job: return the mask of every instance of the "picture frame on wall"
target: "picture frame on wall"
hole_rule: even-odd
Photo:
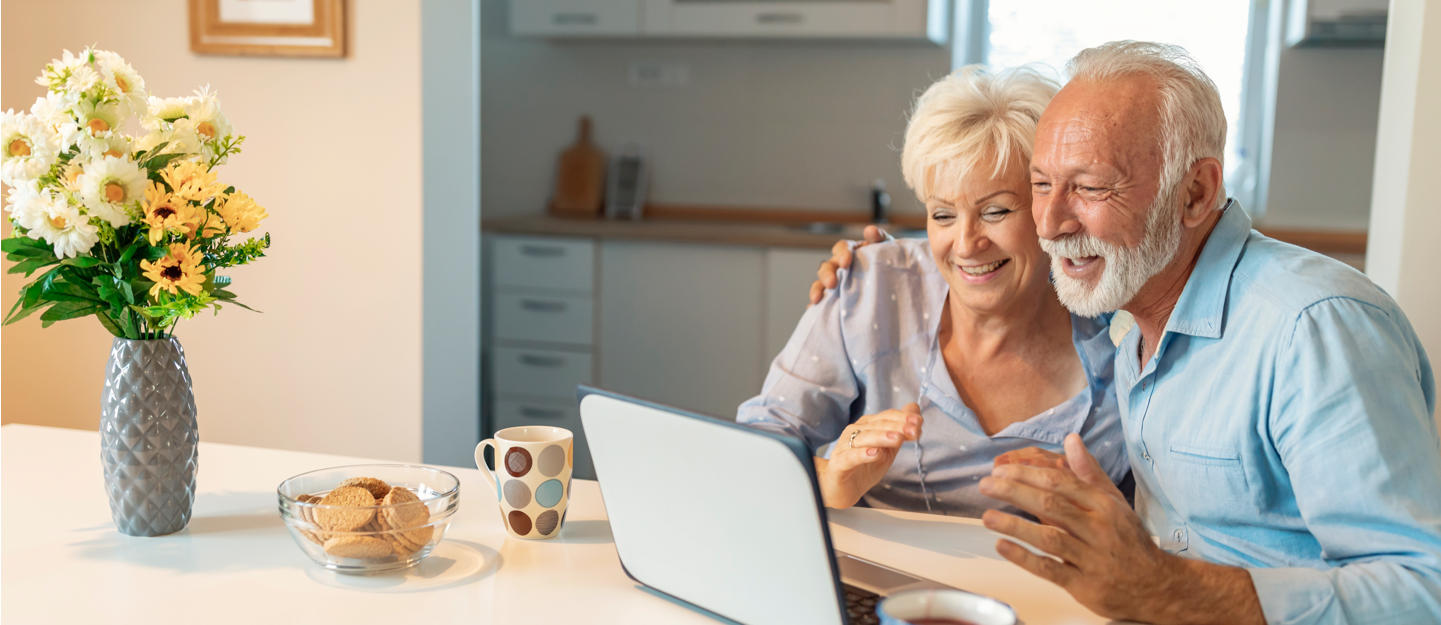
[[[344,0],[189,0],[190,46],[192,51],[199,54],[225,55],[301,57],[344,57],[346,52]]]

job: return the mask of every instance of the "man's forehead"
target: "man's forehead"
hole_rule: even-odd
[[[1155,80],[1145,75],[1132,75],[1098,80],[1074,80],[1063,88],[1046,108],[1037,126],[1036,157],[1045,158],[1051,150],[1096,152],[1133,151],[1151,152],[1159,147],[1155,142],[1159,120],[1158,98],[1160,94]]]

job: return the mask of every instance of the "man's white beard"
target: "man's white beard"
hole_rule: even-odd
[[[1088,235],[1072,234],[1054,240],[1040,239],[1041,246],[1051,256],[1053,280],[1060,302],[1075,314],[1090,317],[1117,310],[1128,304],[1148,281],[1167,266],[1178,252],[1183,230],[1177,207],[1179,192],[1164,193],[1148,210],[1145,237],[1135,249],[1117,246]],[[1066,274],[1063,267],[1063,258],[1079,259],[1093,256],[1104,258],[1103,272],[1094,286]]]

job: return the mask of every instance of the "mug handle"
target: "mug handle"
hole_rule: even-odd
[[[484,457],[484,447],[490,446],[499,460],[498,452],[498,447],[494,439],[485,439],[479,443],[475,449],[474,456],[475,462],[478,468],[487,474],[491,479],[486,483],[498,497],[500,494],[496,491],[496,487],[498,479],[495,474],[486,463]]]

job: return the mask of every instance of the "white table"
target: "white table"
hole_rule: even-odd
[[[392,618],[405,623],[717,623],[703,614],[639,588],[620,568],[596,482],[576,481],[567,521],[560,538],[547,541],[509,540],[482,473],[474,469],[450,469],[462,482],[462,504],[445,538],[430,558],[408,571],[376,576],[348,576],[328,572],[311,562],[294,543],[278,517],[275,487],[289,476],[324,467],[370,462],[366,459],[201,443],[197,501],[190,525],[178,534],[155,538],[127,537],[115,531],[104,492],[97,433],[9,424],[0,429],[3,489],[0,493],[0,616],[5,623],[320,623],[383,623]],[[836,548],[961,588],[997,597],[1015,607],[1027,625],[1105,623],[1061,590],[1004,561],[994,551],[995,536],[973,520],[859,509],[830,513]]]

